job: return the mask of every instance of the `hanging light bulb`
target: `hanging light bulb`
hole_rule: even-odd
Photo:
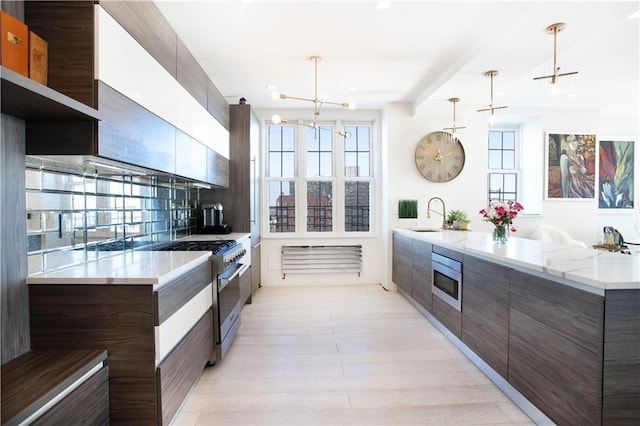
[[[460,99],[456,97],[452,98],[447,99],[453,104],[453,123],[452,127],[447,127],[442,130],[449,131],[452,141],[455,142],[457,138],[458,140],[459,138],[459,134],[460,134],[459,130],[467,127],[458,127],[456,124],[456,103],[460,101]]]
[[[314,61],[314,98],[307,98],[291,96],[274,91],[272,93],[273,99],[287,99],[311,102],[314,104],[314,119],[310,122],[298,121],[298,124],[315,129],[319,128],[318,120],[319,118],[321,108],[325,105],[334,105],[353,110],[356,108],[356,104],[349,102],[331,102],[326,99],[326,94],[318,91],[318,63],[323,59],[318,56],[311,56],[310,60]],[[272,117],[272,122],[276,124],[288,122],[277,114]],[[336,132],[340,135],[348,138],[348,132]]]

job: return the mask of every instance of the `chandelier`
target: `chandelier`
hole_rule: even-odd
[[[314,116],[311,122],[300,121],[297,123],[314,129],[318,129],[318,120],[321,108],[325,105],[333,105],[342,107],[351,110],[355,110],[355,104],[346,102],[333,102],[319,97],[318,92],[318,63],[323,59],[319,56],[311,56],[310,58],[314,63],[314,68],[315,72],[314,79],[314,98],[307,98],[292,96],[274,91],[271,96],[275,99],[290,99],[311,102],[314,104]],[[282,118],[279,114],[273,115],[271,120],[274,124],[287,123],[288,119]],[[350,135],[346,132],[341,131],[337,134],[348,138]]]
[[[560,67],[557,66],[557,33],[563,31],[566,27],[566,23],[556,23],[546,27],[545,32],[548,34],[553,34],[553,74],[538,77],[534,77],[533,80],[537,80],[550,79],[550,84],[555,85],[560,77],[577,74],[577,71],[571,72],[560,73]]]
[[[462,127],[456,126],[456,103],[460,101],[460,99],[456,97],[452,98],[447,99],[453,104],[453,123],[452,127],[446,127],[442,129],[450,133],[452,141],[454,141],[459,138],[460,132],[458,132],[459,130],[464,129],[467,127]]]
[[[505,106],[494,106],[493,91],[494,86],[493,83],[493,78],[498,74],[498,70],[485,71],[484,75],[490,78],[491,83],[490,84],[490,102],[488,108],[480,109],[476,112],[481,112],[490,111],[489,121],[490,125],[493,125],[495,118],[494,114],[495,110],[508,108]]]

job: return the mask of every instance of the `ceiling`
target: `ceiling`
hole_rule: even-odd
[[[627,18],[639,9],[639,1],[462,1],[390,0],[388,9],[378,9],[378,1],[274,1],[270,0],[180,1],[156,0],[158,6],[222,93],[233,104],[242,96],[256,108],[310,108],[307,102],[272,99],[270,85],[288,96],[314,98],[314,63],[309,58],[314,55],[323,57],[318,66],[318,92],[330,101],[355,102],[359,109],[378,109],[390,102],[407,102],[413,112],[428,104],[441,104],[450,109],[449,98],[460,97],[458,108],[474,109],[489,106],[490,79],[483,74],[490,69],[499,71],[494,80],[494,106],[598,108],[603,116],[638,118],[639,90],[639,19]],[[577,76],[560,78],[561,92],[551,97],[549,81],[534,81],[533,77],[550,74],[553,68],[553,36],[544,32],[547,25],[566,22],[566,29],[557,35],[557,58],[560,72],[578,71]]]

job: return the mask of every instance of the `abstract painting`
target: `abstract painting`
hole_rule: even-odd
[[[634,141],[599,141],[599,184],[598,188],[599,192],[598,203],[599,208],[606,209],[634,209],[634,203],[633,197],[634,191]]]
[[[547,133],[546,180],[546,199],[559,199],[586,200],[595,198],[596,152],[596,134],[556,133]]]

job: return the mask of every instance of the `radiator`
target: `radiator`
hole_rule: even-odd
[[[287,273],[298,273],[302,274],[323,273],[358,273],[359,277],[362,270],[362,245],[318,245],[316,246],[281,246],[281,259],[282,279],[285,279]]]

